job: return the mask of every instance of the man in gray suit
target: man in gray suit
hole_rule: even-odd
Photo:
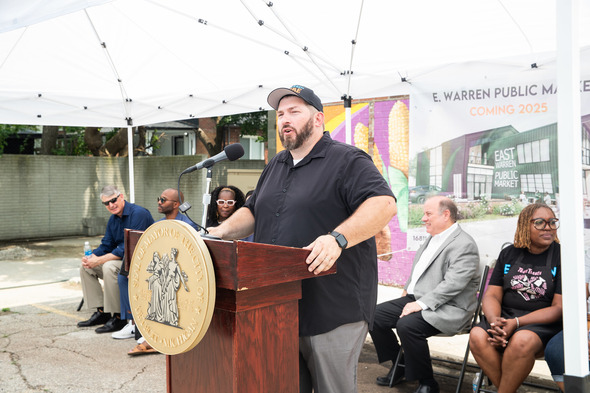
[[[416,253],[410,277],[400,298],[377,305],[373,330],[370,332],[380,361],[395,360],[401,347],[392,329],[396,327],[404,352],[406,366],[394,375],[394,384],[400,383],[404,376],[408,380],[419,380],[420,384],[415,393],[439,393],[438,383],[434,379],[427,338],[442,333],[455,334],[469,324],[476,306],[476,294],[479,278],[479,253],[475,241],[457,223],[457,205],[447,197],[438,196],[427,199],[423,207],[424,213],[422,219],[430,236]],[[393,372],[393,366],[387,376],[377,378],[377,384],[387,386]]]

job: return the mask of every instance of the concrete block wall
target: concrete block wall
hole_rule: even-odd
[[[0,159],[0,216],[2,220],[0,227],[0,241],[85,235],[101,235],[110,215],[100,201],[99,195],[103,185],[116,184],[129,200],[128,158],[8,155],[2,155]],[[135,203],[147,208],[156,221],[162,217],[157,211],[156,199],[164,188],[177,188],[178,177],[183,170],[204,159],[202,155],[197,156],[139,157],[134,158],[135,194]],[[206,171],[202,170],[182,176],[180,187],[187,201],[194,207],[187,212],[193,220],[200,223],[202,212],[202,197],[204,190]],[[212,188],[227,181],[227,168],[261,169],[265,166],[263,161],[238,161],[232,162],[220,162],[213,167]]]

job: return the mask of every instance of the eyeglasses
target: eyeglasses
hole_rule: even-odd
[[[157,200],[158,202],[163,204],[167,202],[167,201],[178,202],[174,200],[169,200],[164,197],[158,197]]]
[[[234,205],[236,201],[234,200],[225,200],[219,199],[216,201],[218,206],[229,205],[227,206],[232,206]]]
[[[531,219],[530,222],[532,222],[535,229],[540,230],[544,230],[547,226],[548,225],[550,230],[554,230],[559,228],[559,219],[555,218],[550,219],[546,220],[542,218],[537,218],[535,219]]]
[[[104,204],[102,205],[109,206],[109,204],[114,203],[112,204],[116,203],[117,200],[121,194],[118,194],[117,196],[107,201],[101,203]]]

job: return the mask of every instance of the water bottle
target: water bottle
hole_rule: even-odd
[[[479,381],[481,377],[481,373],[479,372],[477,372],[474,376],[472,383],[472,389],[474,393],[477,393]]]
[[[90,246],[89,241],[86,241],[84,244],[84,255],[85,257],[89,257],[92,253],[92,250]]]

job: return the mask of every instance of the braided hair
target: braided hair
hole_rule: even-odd
[[[234,193],[235,207],[234,212],[243,206],[245,202],[245,198],[243,192],[238,188],[234,186],[230,185],[222,185],[215,188],[211,194],[211,200],[208,207],[207,214],[207,227],[216,226],[218,225],[218,209],[217,202],[219,195],[221,191],[230,191]]]
[[[550,210],[554,216],[553,210],[547,205],[543,203],[534,203],[525,207],[521,212],[518,219],[517,228],[514,239],[514,247],[519,248],[530,248],[531,244],[530,235],[530,221],[534,214],[538,209],[543,208]],[[555,242],[560,243],[556,233],[555,238]]]

